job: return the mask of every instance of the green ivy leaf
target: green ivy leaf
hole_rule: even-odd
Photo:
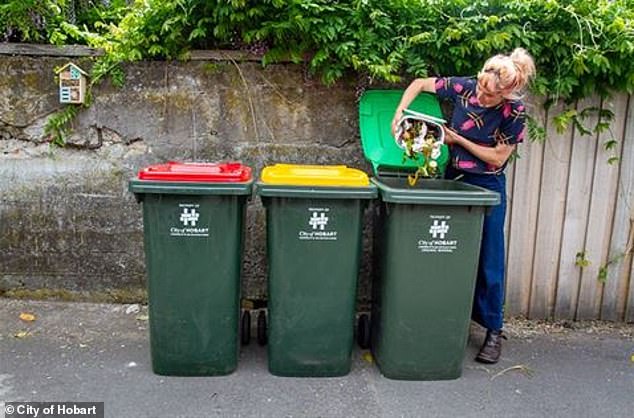
[[[555,127],[556,131],[560,134],[564,133],[568,128],[572,122],[576,119],[577,113],[576,109],[571,109],[563,112],[553,118],[553,124]]]
[[[536,119],[529,115],[527,118],[528,133],[530,140],[542,143],[546,140],[546,131],[543,125],[539,123]]]
[[[590,263],[590,262],[586,257],[585,251],[581,251],[576,253],[575,258],[575,265],[581,268],[589,267]]]

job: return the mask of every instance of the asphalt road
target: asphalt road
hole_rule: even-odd
[[[634,326],[590,324],[565,328],[525,322],[507,326],[510,337],[500,363],[485,367],[472,360],[483,337],[481,330],[473,329],[465,356],[463,377],[450,381],[396,381],[382,377],[367,352],[354,348],[352,373],[341,378],[284,378],[272,376],[267,370],[266,349],[253,343],[242,348],[237,372],[225,377],[168,377],[155,375],[151,372],[146,308],[127,305],[23,301],[0,298],[0,403],[15,401],[103,401],[106,417],[365,417],[600,417],[634,417]],[[22,312],[32,313],[36,319],[30,322],[19,319]]]

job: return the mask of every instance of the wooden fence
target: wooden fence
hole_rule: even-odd
[[[600,106],[615,113],[611,129],[598,134],[584,135],[572,126],[563,134],[556,132],[552,118],[562,111],[561,105],[545,111],[541,106],[533,106],[533,115],[546,122],[546,142],[526,142],[519,147],[520,157],[508,170],[507,261],[506,311],[508,316],[524,316],[529,318],[596,319],[634,322],[634,265],[632,261],[632,242],[634,238],[634,106],[627,95],[620,94],[608,99],[590,98],[577,103],[577,110]],[[614,137],[618,142],[616,148],[606,149],[605,143]],[[588,117],[583,124],[588,127],[596,125],[597,117]],[[618,156],[618,161],[609,164],[608,159]]]

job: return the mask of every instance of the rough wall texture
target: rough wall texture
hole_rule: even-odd
[[[127,82],[121,90],[105,84],[95,89],[93,106],[81,112],[74,124],[74,132],[65,148],[51,147],[43,130],[49,116],[60,109],[53,69],[69,61],[62,58],[0,56],[0,293],[24,289],[56,289],[111,292],[118,290],[143,288],[145,279],[141,209],[127,189],[127,182],[141,166],[169,160],[202,161],[240,160],[260,171],[263,166],[278,162],[328,164],[345,164],[368,171],[359,143],[354,84],[343,82],[329,88],[314,80],[306,80],[301,66],[273,65],[263,68],[257,62],[147,62],[127,66]],[[264,211],[258,198],[254,198],[247,208],[246,248],[244,252],[243,295],[250,298],[266,297],[266,277]],[[370,226],[365,231],[359,298],[367,300],[370,269]],[[74,61],[88,70],[92,61],[87,58]]]

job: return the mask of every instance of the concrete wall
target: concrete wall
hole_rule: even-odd
[[[197,161],[239,160],[260,171],[263,166],[278,162],[328,164],[343,164],[368,170],[360,148],[354,82],[343,82],[329,88],[306,77],[302,66],[288,64],[263,67],[257,62],[209,61],[135,63],[126,67],[127,80],[122,90],[105,83],[94,90],[94,104],[81,112],[66,146],[62,148],[51,146],[43,130],[47,118],[61,107],[58,100],[54,69],[70,61],[64,57],[0,56],[0,291],[8,295],[68,295],[68,291],[94,299],[134,300],[141,297],[145,279],[141,209],[127,189],[127,182],[143,165],[170,160]],[[243,296],[258,299],[266,296],[266,276],[264,212],[259,199],[254,198],[248,206],[243,281]],[[362,300],[368,297],[370,241],[366,230],[360,293]],[[92,62],[89,56],[72,59],[87,71]]]
[[[259,171],[266,165],[279,162],[329,164],[344,164],[370,171],[359,146],[355,79],[329,87],[306,77],[302,65],[282,64],[262,68],[258,61],[241,61],[230,52],[204,51],[187,63],[147,62],[128,65],[126,86],[121,90],[105,84],[96,88],[94,104],[75,120],[74,133],[64,148],[51,147],[43,131],[47,118],[60,108],[53,69],[69,61],[68,55],[87,70],[95,51],[31,46],[17,48],[0,43],[0,294],[15,296],[50,296],[104,300],[143,300],[145,281],[141,209],[127,189],[127,182],[142,166],[167,160],[202,161],[240,160]],[[632,246],[634,239],[634,108],[628,95],[622,93],[605,100],[597,96],[575,103],[577,110],[600,107],[614,112],[611,131],[586,135],[572,127],[560,133],[552,122],[564,107],[543,108],[534,97],[527,101],[531,114],[546,127],[547,142],[527,141],[519,147],[520,157],[507,170],[508,203],[506,233],[507,259],[506,314],[534,318],[634,320],[634,260]],[[242,295],[260,300],[266,297],[266,275],[264,211],[257,197],[248,206]],[[371,219],[367,211],[359,294],[360,301],[368,300],[371,269]],[[584,254],[589,264],[579,266],[577,254]],[[613,137],[617,146],[608,149],[603,145]],[[596,117],[583,122],[590,129]]]

